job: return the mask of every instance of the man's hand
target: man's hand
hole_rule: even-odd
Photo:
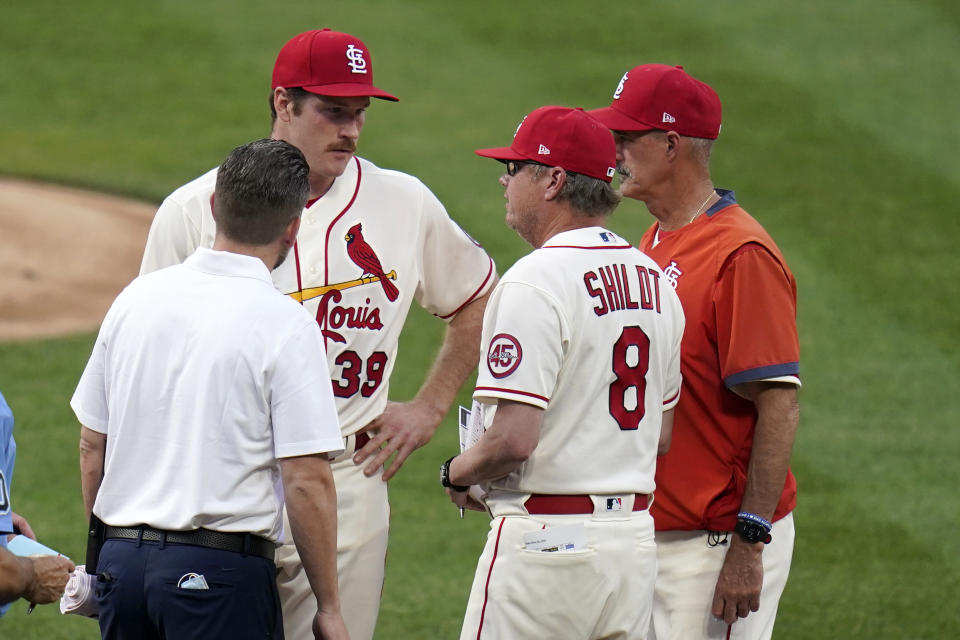
[[[15,512],[11,512],[11,514],[14,532],[25,536],[35,541],[37,540],[36,535],[27,521],[22,516]]]
[[[456,506],[471,510],[486,512],[486,509],[483,504],[474,499],[467,491],[460,492],[447,488],[446,491],[447,495]]]
[[[371,439],[353,458],[355,464],[362,464],[371,455],[376,454],[364,469],[365,475],[369,477],[375,474],[380,467],[385,465],[389,458],[396,452],[396,455],[383,474],[383,480],[386,481],[393,477],[414,450],[424,445],[429,441],[443,417],[444,412],[424,402],[414,400],[406,403],[388,402],[385,412],[365,426],[361,431],[370,431]]]
[[[745,618],[751,611],[757,612],[763,580],[762,552],[764,543],[747,543],[734,533],[717,582],[711,611],[714,616],[723,619],[726,624],[733,624],[738,618]]]
[[[338,612],[332,613],[326,612],[321,609],[314,618],[312,626],[313,633],[315,640],[349,640],[349,634],[347,630],[341,614]]]
[[[71,573],[75,568],[74,563],[65,557],[49,555],[50,556],[35,556],[27,559],[32,562],[34,576],[23,597],[32,603],[43,604],[55,601],[62,595]]]
[[[383,414],[363,427],[362,431],[369,431],[373,439],[354,456],[355,465],[363,464],[369,456],[376,454],[363,470],[367,477],[373,476],[379,468],[384,467],[383,481],[388,481],[393,477],[413,451],[428,442],[453,402],[460,387],[477,365],[483,315],[489,291],[461,308],[448,324],[440,350],[414,399],[405,403],[389,402]],[[393,454],[397,454],[387,468],[386,463]],[[491,290],[496,281],[490,283]]]

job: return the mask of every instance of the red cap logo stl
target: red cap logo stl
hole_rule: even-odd
[[[522,349],[518,340],[510,334],[498,334],[491,340],[486,359],[489,371],[497,379],[503,378],[514,372],[520,364],[522,357]]]

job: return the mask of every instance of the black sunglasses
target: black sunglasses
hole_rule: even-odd
[[[539,164],[539,163],[528,161],[519,161],[509,160],[505,162],[506,166],[506,174],[511,177],[515,176],[524,166],[528,165]]]

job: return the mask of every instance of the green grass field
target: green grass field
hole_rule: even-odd
[[[497,166],[472,155],[473,148],[507,143],[521,116],[541,104],[604,107],[624,70],[643,62],[676,62],[715,87],[724,103],[724,128],[713,157],[717,185],[736,189],[740,200],[775,237],[799,280],[803,386],[801,427],[793,459],[800,487],[794,565],[778,618],[776,638],[953,638],[960,627],[959,483],[960,277],[958,199],[960,195],[960,5],[946,0],[777,3],[749,2],[520,3],[372,2],[191,2],[117,3],[100,0],[70,4],[37,0],[0,8],[0,173],[86,186],[158,201],[170,190],[220,162],[235,145],[268,134],[269,73],[278,47],[296,32],[325,25],[359,35],[373,50],[377,84],[401,97],[400,103],[372,105],[359,152],[378,164],[415,174],[431,186],[457,220],[492,253],[502,271],[527,249],[504,225]],[[378,639],[455,638],[487,524],[475,513],[460,521],[436,484],[436,468],[457,446],[452,414],[432,443],[414,455],[392,485],[392,533]],[[67,403],[87,357],[93,334],[47,341],[0,345],[0,387],[16,413],[19,450],[13,503],[48,544],[82,559],[84,539],[76,447],[78,427]],[[415,311],[403,338],[391,396],[403,400],[413,395],[438,343],[441,326]],[[75,639],[98,637],[95,623],[42,607],[27,618],[20,602],[0,622],[0,638]],[[611,222],[614,229],[634,240],[651,221],[642,204],[625,201]]]

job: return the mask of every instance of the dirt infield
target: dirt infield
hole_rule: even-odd
[[[63,335],[97,329],[114,297],[137,274],[148,229],[157,205],[70,188],[0,178],[0,337],[0,341],[22,340]]]

